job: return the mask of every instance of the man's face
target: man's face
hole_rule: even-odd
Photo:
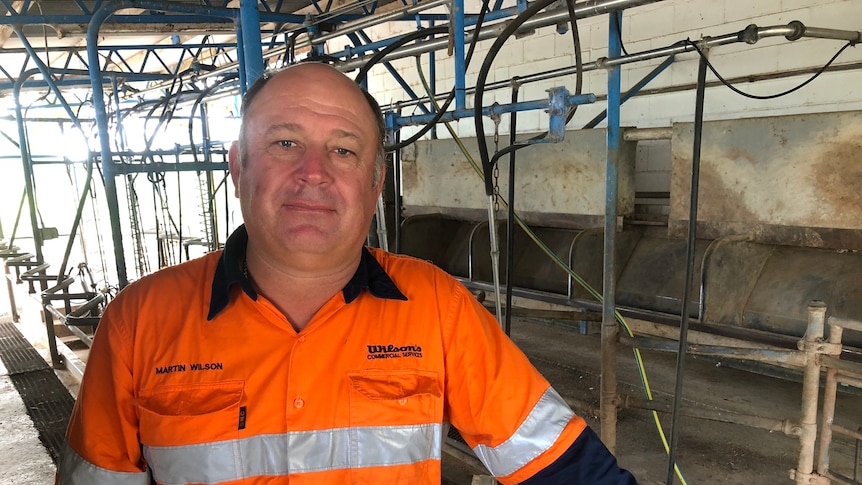
[[[292,67],[270,80],[247,109],[245,139],[231,148],[230,167],[252,248],[273,263],[314,267],[318,262],[329,260],[336,264],[343,258],[356,258],[365,239],[383,182],[372,180],[378,138],[375,117],[362,94],[350,79],[328,66],[309,64]]]

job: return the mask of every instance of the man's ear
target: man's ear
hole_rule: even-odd
[[[242,165],[241,161],[242,157],[241,155],[238,141],[234,141],[231,145],[228,154],[230,174],[235,188],[235,197],[239,198],[239,181]]]

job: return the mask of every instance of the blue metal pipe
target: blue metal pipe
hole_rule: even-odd
[[[54,93],[72,122],[85,137],[84,130],[76,116],[63,96],[59,88],[54,81],[52,72],[32,50],[29,42],[23,34],[19,25],[13,25],[13,29],[25,48],[33,61],[37,66],[37,70],[26,71],[21,79],[27,79],[38,71],[43,75],[44,80]],[[87,71],[75,70],[74,74],[86,75]],[[18,92],[21,88],[21,84],[16,83]],[[16,99],[16,105],[18,104]]]
[[[455,110],[464,109],[466,106],[466,94],[465,90],[466,86],[465,33],[464,8],[464,0],[453,0],[452,11],[451,13],[454,17],[454,23],[452,35],[454,36],[454,54],[455,70],[454,74],[455,106]]]
[[[546,111],[549,107],[549,99],[539,99],[541,100],[528,101],[499,105],[495,105],[483,108],[481,113],[485,116],[496,115],[513,112],[542,109]],[[406,126],[426,124],[433,119],[435,115],[430,114],[428,115],[398,116],[394,116],[393,122],[396,128]],[[440,118],[439,122],[446,122],[453,121],[464,118],[472,118],[476,112],[471,108],[452,111],[445,114]],[[565,104],[569,106],[594,103],[597,99],[593,93],[579,95],[570,95],[565,99]]]
[[[257,0],[240,0],[240,23],[242,26],[242,45],[244,64],[241,62],[241,70],[245,70],[247,86],[263,74],[264,69],[260,27],[261,17],[257,5]]]
[[[15,109],[19,140],[18,144],[20,152],[25,184],[25,191],[29,207],[31,225],[35,247],[36,262],[40,264],[44,262],[44,258],[42,249],[43,243],[42,235],[38,221],[35,200],[33,178],[33,167],[24,125],[24,119],[20,99],[20,86],[25,78],[40,72],[38,69],[32,69],[26,72],[14,87],[13,94],[15,102]],[[43,282],[42,290],[46,287]]]
[[[115,15],[111,23],[129,24],[164,23],[168,21],[175,24],[214,23],[222,23],[229,22],[231,17],[221,12],[237,9],[224,9],[212,7],[190,5],[171,2],[175,6],[182,8],[190,6],[209,10],[196,15],[173,15],[169,16],[161,15]],[[62,25],[66,24],[75,25],[87,24],[92,17],[91,15],[19,15],[0,17],[0,25],[29,24],[33,23],[40,24]],[[264,22],[295,23],[300,24],[306,19],[304,15],[279,14],[260,12],[258,17]],[[171,6],[169,11],[181,11]],[[153,9],[166,11],[163,7]],[[356,16],[357,19],[363,16]]]
[[[620,66],[614,66],[608,70],[607,125],[606,198],[604,228],[603,297],[603,315],[601,327],[601,342],[602,364],[600,405],[601,435],[603,441],[611,452],[615,451],[616,439],[616,425],[617,411],[615,402],[617,391],[616,362],[616,346],[618,330],[615,316],[616,268],[615,254],[617,223],[619,149],[621,136],[620,123],[620,99],[621,79]],[[618,29],[621,24],[621,13],[613,12],[608,15],[609,23],[608,57],[618,57],[621,52],[620,34]]]
[[[237,48],[236,50],[238,66],[245,66],[245,57],[243,33],[242,23],[237,19],[235,23],[236,27],[236,32]],[[245,69],[241,67],[238,69],[239,77],[240,94],[244,95],[250,83]]]

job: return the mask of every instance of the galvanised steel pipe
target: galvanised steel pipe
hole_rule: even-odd
[[[548,109],[550,102],[550,98],[506,104],[496,104],[482,109],[483,116],[497,116],[508,113],[531,110]],[[401,116],[394,117],[393,122],[395,127],[415,125],[424,125],[436,116],[434,113],[425,115]],[[475,113],[474,109],[470,108],[448,112],[441,117],[439,122],[443,122],[454,121],[460,119],[473,117]],[[569,95],[564,99],[567,106],[587,104],[593,104],[596,100],[596,96],[591,93],[579,95]]]
[[[585,18],[643,5],[659,2],[663,0],[591,0],[574,5],[576,18]],[[383,60],[390,60],[410,57],[432,51],[441,50],[448,47],[449,39],[441,38],[418,42],[386,56]],[[564,22],[569,20],[568,10],[564,7],[556,10],[538,14],[524,23],[516,32],[523,32]],[[481,29],[479,36],[479,41],[498,37],[506,26],[508,22],[501,22]],[[345,71],[351,71],[359,68],[366,63],[364,58],[358,58],[339,64],[339,68]]]
[[[607,69],[612,66],[655,59],[695,51],[694,45],[688,43],[676,43],[672,45],[638,53],[613,57],[603,57],[592,62],[583,64],[582,73],[600,69]],[[543,81],[573,74],[577,71],[575,67],[566,67],[551,71],[526,75],[519,77],[520,82],[527,83]],[[707,37],[696,42],[702,49],[746,41],[740,38],[745,30],[739,32],[716,37]],[[828,38],[840,40],[855,39],[862,37],[862,32],[852,31],[837,31],[830,29],[824,29],[805,27],[804,31],[808,33],[820,34],[824,31],[835,34],[829,37],[818,35],[806,35],[807,37]],[[784,36],[792,41],[797,39],[787,36],[798,31],[787,25],[764,27],[759,28],[754,26],[759,34],[755,38],[754,43],[762,37],[777,36]],[[491,90],[509,86],[509,81],[500,81],[486,84],[485,90]],[[411,102],[402,103],[402,106],[409,106]],[[466,93],[471,94],[469,88]]]
[[[686,344],[685,350],[686,354],[717,357],[776,364],[784,364],[802,368],[806,362],[804,355],[797,350],[781,349],[763,349],[739,347],[732,347],[721,345]],[[636,348],[670,352],[679,352],[679,346],[676,341],[644,337],[629,337],[622,334],[619,339],[620,343]]]
[[[834,421],[838,382],[837,381],[837,369],[833,368],[827,368],[824,389],[824,398],[822,412],[822,419],[817,463],[817,472],[822,475],[829,473],[830,449],[833,431],[832,426]],[[840,356],[843,328],[836,325],[830,325],[830,330],[828,342],[834,345],[838,355]]]
[[[422,2],[414,5],[410,5],[378,15],[372,15],[362,19],[348,22],[341,24],[333,31],[319,35],[310,39],[305,39],[296,43],[296,48],[305,47],[315,44],[319,44],[335,38],[386,22],[398,20],[406,16],[411,16],[429,9],[449,4],[452,0],[433,0],[426,2]]]
[[[806,355],[806,362],[803,378],[803,389],[801,413],[799,425],[800,452],[797,466],[793,473],[796,485],[802,485],[812,483],[814,467],[815,442],[817,438],[817,421],[820,374],[820,367],[818,360],[817,343],[823,339],[826,310],[826,304],[821,301],[812,301],[808,307],[808,324],[806,333],[800,343],[800,348]]]
[[[721,410],[694,408],[689,408],[682,411],[684,416],[697,418],[719,422],[737,424],[753,428],[764,429],[773,432],[780,432],[794,437],[793,424],[788,420],[781,420],[753,415],[742,414]],[[650,410],[666,413],[671,413],[670,404],[661,403],[656,401],[647,401],[629,396],[621,396],[621,407]]]
[[[830,326],[834,325],[839,326],[843,328],[848,330],[852,330],[862,332],[862,321],[854,320],[832,316],[828,317],[828,323]]]

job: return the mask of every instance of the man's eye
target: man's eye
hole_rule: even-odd
[[[338,155],[344,156],[348,156],[353,154],[354,153],[350,150],[345,148],[336,148],[335,151]]]
[[[280,140],[278,143],[280,147],[285,148],[290,148],[294,146],[295,146],[295,142],[291,140]]]

